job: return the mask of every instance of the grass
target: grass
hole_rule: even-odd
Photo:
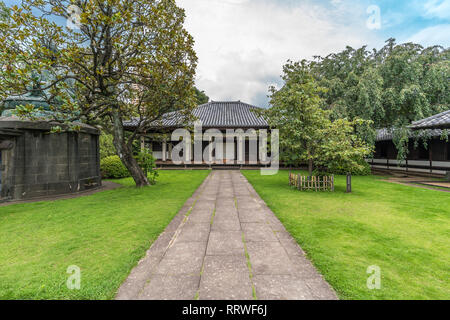
[[[0,208],[0,299],[112,299],[120,285],[140,259],[206,177],[210,171],[162,171],[155,186],[139,189],[135,188],[131,179],[118,180],[125,187],[75,199],[12,205]],[[71,264],[81,268],[81,290],[69,290],[65,284],[68,278],[67,269]]]
[[[242,240],[244,247],[245,256],[247,265],[249,272],[249,277],[251,282],[252,288],[252,296],[254,300],[257,300],[256,289],[254,284],[252,280],[253,280],[253,274],[251,262],[246,243],[244,232],[242,232]]]
[[[361,177],[353,177],[353,194],[345,194],[345,177],[336,177],[336,192],[301,192],[288,186],[288,171],[282,171],[274,176],[261,176],[259,171],[242,171],[249,181],[305,251],[314,264],[336,291],[341,299],[450,299],[450,193],[388,183],[375,176]],[[381,289],[369,290],[367,286],[367,268],[374,265],[381,267]]]

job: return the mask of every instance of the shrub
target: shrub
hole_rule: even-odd
[[[364,176],[371,175],[371,167],[366,161],[362,159],[357,161],[358,166],[352,169],[350,173],[355,176]],[[327,173],[328,174],[345,175],[349,172],[347,167],[341,167],[337,165],[331,165],[324,170],[321,170]]]
[[[364,160],[361,164],[363,168],[356,171],[354,174],[355,175],[365,176],[373,174],[372,173],[372,172],[370,164],[365,161]]]
[[[138,162],[139,165],[147,176],[149,181],[152,185],[156,184],[156,179],[159,175],[158,171],[155,170],[156,166],[156,160],[151,153],[146,150],[144,151],[139,152],[136,158]]]
[[[119,157],[115,155],[107,157],[101,160],[101,169],[103,178],[118,179],[125,178],[131,176],[129,172],[122,162]],[[135,157],[139,165],[147,176],[149,181],[152,185],[156,184],[156,178],[159,176],[158,171],[155,170],[156,166],[156,161],[152,154],[146,151],[144,152],[139,152],[137,156]]]
[[[116,151],[114,146],[113,143],[113,136],[109,134],[102,132],[99,139],[100,143],[100,159],[103,159],[112,156],[116,155]]]
[[[101,160],[100,166],[101,168],[102,176],[105,178],[119,179],[122,178],[130,177],[130,174],[126,167],[124,166],[122,162],[118,156],[110,156]]]

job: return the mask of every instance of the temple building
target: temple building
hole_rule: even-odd
[[[392,131],[385,129],[378,130],[376,145],[376,150],[374,158],[371,162],[374,169],[381,169],[398,170],[443,175],[450,171],[450,136],[446,138],[446,131],[450,132],[450,110],[444,112],[422,120],[415,122],[410,126],[411,131],[411,138],[409,142],[409,149],[407,159],[401,163],[397,159],[398,152],[393,141],[393,135]],[[415,144],[414,137],[419,137],[419,142]],[[423,137],[426,141],[426,147],[423,143]]]
[[[266,120],[262,117],[258,115],[256,111],[261,108],[239,101],[224,102],[212,101],[195,108],[192,113],[197,122],[202,124],[202,134],[207,134],[209,130],[218,129],[223,135],[223,144],[227,140],[226,135],[227,131],[240,132],[248,133],[254,131],[265,129],[269,131],[269,126]],[[169,166],[174,165],[172,157],[173,148],[180,142],[175,141],[171,141],[171,135],[173,131],[186,127],[186,124],[181,122],[179,114],[176,111],[165,115],[161,121],[152,125],[149,130],[140,133],[142,146],[152,151],[154,156],[157,160],[157,164],[161,166]],[[218,165],[228,166],[233,165],[261,165],[262,159],[258,156],[257,159],[253,159],[255,154],[259,155],[260,145],[255,141],[256,150],[252,150],[252,139],[250,135],[243,141],[236,137],[231,138],[232,147],[215,148],[210,155],[206,155],[206,158],[212,157],[211,161]],[[134,119],[124,123],[124,129],[131,131],[135,131],[139,119]],[[190,154],[186,158],[192,161],[192,165],[195,165],[194,160],[194,146],[191,147]],[[202,144],[202,150],[205,150],[212,143],[211,139],[206,139]],[[206,163],[198,164],[196,165],[205,165]],[[194,122],[189,124],[193,126]]]

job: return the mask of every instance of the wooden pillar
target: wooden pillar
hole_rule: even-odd
[[[352,178],[351,174],[348,173],[346,177],[346,191],[347,193],[351,193],[352,191]]]
[[[213,147],[212,143],[213,143],[212,137],[209,137],[209,145],[208,149],[209,153],[208,155],[209,159],[208,158],[209,162],[209,166],[210,168],[213,162]]]
[[[236,139],[236,154],[238,162],[238,163],[246,165],[245,164],[245,147],[246,137],[238,136]]]
[[[446,142],[448,143],[444,143],[445,149],[445,151],[444,156],[446,160],[450,160],[450,150],[449,145],[450,147],[450,142]]]
[[[429,153],[430,169],[430,173],[433,173],[433,162],[432,147],[432,143],[434,142],[430,141],[429,146]]]
[[[406,156],[406,172],[409,173],[409,160],[408,160],[410,153],[410,146],[411,142],[408,142],[408,148]]]
[[[186,149],[184,151],[185,164],[185,168],[186,168],[186,164],[191,162],[191,155],[192,143],[186,143],[185,145]]]
[[[164,163],[167,159],[166,160],[167,156],[167,142],[164,140],[162,144],[162,160]]]
[[[169,158],[167,159],[172,160],[172,158],[173,144],[171,143],[169,143],[168,148],[168,154],[169,152],[168,157]]]
[[[142,136],[140,138],[140,144],[141,152],[144,152],[145,150],[145,138],[146,137]]]

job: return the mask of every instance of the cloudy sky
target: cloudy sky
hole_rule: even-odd
[[[450,47],[450,0],[272,0],[177,0],[178,5],[185,8],[187,17],[186,27],[196,40],[195,46],[199,60],[197,75],[197,86],[206,92],[212,100],[240,100],[264,107],[268,105],[268,87],[273,84],[279,85],[282,66],[288,59],[294,60],[309,59],[316,55],[324,55],[344,49],[347,44],[356,48],[366,44],[371,48],[380,48],[386,39],[393,37],[399,42],[414,41],[426,46],[437,44]]]
[[[263,107],[268,107],[268,87],[272,85],[281,86],[280,76],[283,64],[288,60],[310,59],[316,55],[325,55],[343,50],[348,45],[356,48],[367,44],[371,48],[381,48],[387,39],[393,37],[399,42],[413,41],[425,46],[438,44],[446,47],[450,47],[450,0],[176,0],[178,4],[186,10],[186,27],[196,40],[195,48],[199,59],[196,82],[199,89],[204,90],[212,100],[240,100]],[[3,0],[7,5],[20,4],[19,0]]]

